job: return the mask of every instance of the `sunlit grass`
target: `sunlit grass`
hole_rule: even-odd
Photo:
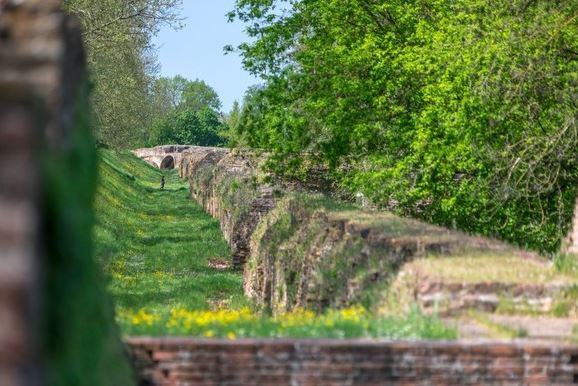
[[[97,225],[94,231],[98,257],[109,280],[108,287],[113,297],[117,311],[121,314],[145,307],[160,315],[169,315],[173,308],[185,308],[195,310],[209,310],[211,301],[237,309],[248,304],[243,295],[241,273],[228,270],[217,270],[208,266],[209,259],[217,258],[225,260],[230,259],[231,252],[220,231],[218,222],[205,213],[201,207],[189,197],[187,185],[179,180],[175,172],[165,172],[167,182],[164,191],[160,190],[161,172],[147,165],[130,154],[103,150],[100,154],[100,182],[95,204],[97,216]]]

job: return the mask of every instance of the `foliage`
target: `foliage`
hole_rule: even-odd
[[[190,81],[179,75],[170,78],[166,77],[161,77],[155,80],[154,85],[154,89],[155,103],[160,116],[175,111],[186,111],[199,112],[206,109],[219,112],[222,106],[221,102],[215,90],[203,81],[199,80]]]
[[[578,74],[578,2],[541,0],[498,2],[494,0],[331,1],[238,0],[229,17],[247,22],[251,42],[240,45],[245,68],[267,81],[266,86],[252,93],[246,101],[234,135],[238,144],[271,150],[275,170],[290,173],[301,165],[299,154],[307,152],[329,167],[334,178],[352,192],[362,192],[374,202],[403,214],[474,232],[498,236],[543,251],[555,251],[568,226],[578,183],[578,122],[576,117]]]
[[[96,163],[95,144],[90,134],[87,99],[80,97],[70,144],[65,150],[43,149],[41,160],[42,168],[42,206],[44,223],[42,227],[45,252],[42,269],[43,277],[37,281],[43,286],[43,319],[35,322],[41,324],[43,358],[45,358],[46,384],[52,386],[134,385],[130,363],[119,338],[119,334],[114,321],[113,308],[105,288],[104,276],[94,260],[94,251],[91,233],[94,219],[92,207],[96,177]]]
[[[224,122],[227,129],[223,131],[222,136],[226,143],[226,146],[233,147],[235,146],[235,142],[234,133],[239,124],[241,113],[239,101],[235,100],[231,109],[224,117]]]
[[[217,94],[213,88],[209,86],[203,81],[197,79],[197,80],[188,82],[188,83],[182,95],[182,107],[194,112],[198,112],[207,109],[217,112],[221,110],[222,104]]]
[[[248,308],[243,308],[239,310],[193,311],[178,308],[171,310],[170,316],[161,315],[141,309],[134,313],[125,313],[118,316],[119,322],[124,329],[137,334],[150,333],[182,336],[186,335],[233,339],[249,337],[290,337],[313,338],[332,338],[337,339],[352,338],[427,339],[457,339],[456,331],[446,326],[438,319],[426,316],[414,309],[405,319],[383,318],[376,318],[361,307],[357,306],[339,310],[330,310],[324,314],[316,314],[312,311],[298,310],[271,318],[257,315]]]
[[[219,270],[210,266],[212,260],[229,261],[231,252],[220,231],[218,222],[205,213],[201,207],[190,198],[186,184],[180,181],[175,172],[165,173],[166,183],[164,191],[160,190],[161,172],[128,153],[100,149],[100,179],[95,203],[97,223],[94,232],[97,258],[103,267],[109,281],[108,288],[113,297],[118,314],[125,314],[144,307],[159,315],[168,316],[172,308],[185,308],[191,310],[206,310],[212,306],[238,308],[248,304],[243,295],[241,274],[228,269]]]
[[[571,275],[578,275],[578,260],[575,254],[556,254],[553,259],[554,266],[558,272]]]
[[[155,110],[155,116],[159,117],[164,116],[172,111],[177,110],[182,103],[182,97],[189,81],[180,75],[177,75],[171,78],[167,77],[161,77],[155,80],[153,84],[153,92],[152,92],[154,100],[153,102]]]
[[[64,10],[78,17],[83,28],[83,36],[88,55],[89,68],[94,88],[92,99],[95,122],[95,133],[99,141],[118,147],[132,147],[143,143],[147,135],[146,130],[154,118],[154,108],[153,82],[158,69],[155,48],[152,44],[152,38],[164,24],[178,28],[181,21],[177,14],[182,0],[64,0]]]
[[[187,110],[180,112],[176,111],[169,114],[154,125],[151,131],[151,136],[148,142],[148,146],[153,146],[167,144],[187,144],[205,146],[218,146],[222,144],[223,140],[219,133],[224,131],[224,125],[215,111],[208,109],[204,109],[198,112]]]
[[[223,142],[223,135],[226,124],[222,122],[220,114],[221,103],[216,91],[201,80],[190,81],[180,76],[176,76],[172,78],[158,78],[155,83],[155,98],[157,117],[150,131],[146,146],[152,146],[168,144],[186,144],[206,146],[220,146]]]

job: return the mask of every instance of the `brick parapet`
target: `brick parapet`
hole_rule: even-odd
[[[131,338],[126,341],[139,372],[141,385],[177,386],[192,385],[225,385],[248,386],[252,385],[301,386],[315,385],[334,386],[357,385],[472,385],[476,384],[499,385],[565,385],[578,384],[578,345],[554,345],[538,343],[484,342],[475,343],[453,342],[423,342],[344,340],[294,340],[288,339],[274,340],[248,339],[236,341],[177,338],[142,338]]]

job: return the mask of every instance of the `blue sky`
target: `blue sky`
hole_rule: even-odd
[[[225,14],[233,9],[234,0],[183,0],[183,9],[182,16],[186,18],[184,28],[176,31],[166,27],[162,29],[154,41],[159,48],[158,56],[161,66],[161,75],[166,76],[173,76],[179,74],[191,80],[198,79],[203,80],[217,91],[223,103],[223,111],[228,113],[235,99],[241,102],[245,91],[251,85],[258,84],[259,80],[242,69],[241,60],[237,54],[223,55],[223,47],[229,44],[236,46],[247,38],[243,31],[244,27],[241,23],[228,23]]]

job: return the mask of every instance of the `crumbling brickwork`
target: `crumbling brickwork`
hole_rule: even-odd
[[[38,348],[31,338],[33,330],[32,321],[38,320],[39,312],[39,295],[37,291],[39,272],[39,257],[40,253],[38,249],[40,224],[37,199],[38,169],[35,163],[33,150],[39,129],[33,118],[36,114],[35,107],[24,100],[6,100],[6,95],[0,91],[0,385],[11,386],[33,385],[37,383],[38,373]]]
[[[453,255],[516,256],[522,261],[528,259],[547,270],[548,263],[533,253],[522,251],[493,239],[477,237],[414,220],[399,217],[386,212],[360,210],[282,183],[271,183],[272,178],[260,169],[264,156],[249,152],[217,148],[192,147],[183,151],[180,176],[189,181],[192,196],[212,215],[219,220],[226,239],[232,247],[235,266],[244,269],[244,292],[259,304],[275,312],[284,312],[298,307],[321,311],[329,307],[343,307],[358,302],[364,297],[379,302],[385,287],[406,263],[430,255],[448,256]],[[502,295],[509,295],[514,303],[531,304],[536,312],[551,313],[554,298],[568,287],[566,284],[525,286],[508,282],[444,283],[440,286],[427,282],[415,290],[416,301],[428,313],[437,307],[445,315],[468,309],[494,312]]]
[[[193,147],[184,151],[180,169],[180,177],[188,179],[192,197],[198,201],[211,215],[219,220],[225,237],[233,250],[233,263],[236,268],[242,269],[250,254],[250,239],[258,223],[274,206],[273,188],[269,185],[258,181],[258,165],[264,159],[251,152],[242,152],[219,148]]]

